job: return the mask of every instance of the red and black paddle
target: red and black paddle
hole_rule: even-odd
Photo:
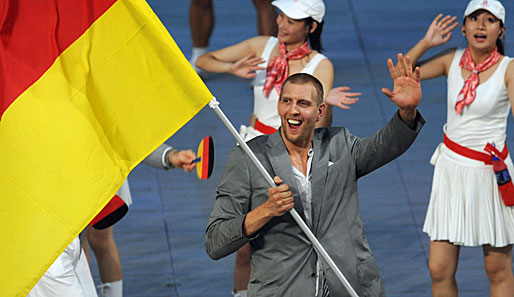
[[[121,219],[128,211],[128,207],[124,200],[119,195],[115,195],[102,210],[97,215],[90,223],[95,229],[104,229],[110,227]],[[202,139],[199,145],[197,153],[197,158],[192,162],[198,162],[197,167],[197,175],[199,179],[206,179],[210,177],[212,173],[214,165],[214,146],[212,136],[207,136]]]
[[[213,140],[211,136],[207,136],[202,139],[199,145],[197,153],[197,158],[192,162],[198,162],[196,168],[197,166],[197,175],[199,179],[206,179],[210,177],[212,173],[214,165],[214,147]]]

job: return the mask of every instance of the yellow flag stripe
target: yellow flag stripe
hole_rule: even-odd
[[[111,198],[131,170],[148,154],[180,128],[208,103],[212,96],[190,65],[158,19],[143,0],[119,0],[58,58],[48,71],[7,109],[0,123],[0,189],[3,202],[0,206],[0,264],[0,286],[4,296],[24,296],[54,260]]]

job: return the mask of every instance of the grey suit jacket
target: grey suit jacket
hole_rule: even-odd
[[[326,128],[316,129],[313,139],[312,186],[312,231],[360,296],[386,296],[371,250],[365,236],[360,214],[357,192],[357,179],[396,158],[408,149],[424,124],[423,118],[418,113],[415,130],[410,129],[396,114],[386,126],[369,138],[357,138],[344,128]],[[267,201],[268,185],[239,147],[235,147],[231,152],[218,188],[216,200],[206,232],[206,250],[210,257],[217,260],[236,251],[245,243],[250,242],[252,271],[248,288],[249,296],[311,297],[315,295],[316,265],[317,255],[308,240],[289,213],[274,218],[249,239],[244,236],[242,228],[246,213]],[[295,201],[295,208],[302,217],[304,212],[287,151],[279,131],[271,135],[261,136],[247,143],[271,176],[280,176],[291,188]],[[331,297],[350,296],[330,268],[325,273]],[[327,269],[326,262],[321,264]]]
[[[167,152],[170,151],[174,150],[174,148],[170,146],[165,143],[163,143],[142,161],[143,164],[159,169],[168,170],[172,168],[172,166],[167,159]]]

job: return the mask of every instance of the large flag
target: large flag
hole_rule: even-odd
[[[144,0],[0,0],[0,296],[25,296],[54,260],[104,206],[117,190],[132,168],[194,116],[213,97],[189,64],[162,24]]]

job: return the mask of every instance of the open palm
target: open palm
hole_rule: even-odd
[[[258,65],[261,64],[265,61],[260,57],[256,57],[255,52],[246,56],[232,64],[230,68],[230,72],[239,77],[244,78],[252,78],[256,76],[256,71],[267,69]]]
[[[422,95],[420,81],[420,70],[417,66],[413,73],[409,70],[412,69],[410,57],[406,57],[406,68],[404,65],[402,54],[398,54],[398,69],[395,69],[394,65],[391,59],[388,59],[388,67],[394,84],[392,92],[387,88],[383,88],[382,91],[391,101],[397,105],[400,110],[410,110],[414,109],[419,105]]]
[[[442,14],[439,14],[433,21],[429,27],[424,38],[428,45],[431,47],[439,46],[449,41],[452,35],[451,31],[457,27],[458,23],[455,16],[445,16],[444,19]]]

